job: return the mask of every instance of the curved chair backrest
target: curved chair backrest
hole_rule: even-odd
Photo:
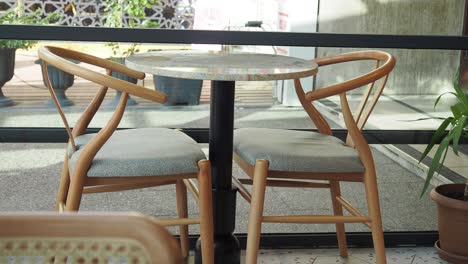
[[[360,104],[357,110],[353,116],[358,129],[362,130],[377,102],[386,84],[389,74],[395,66],[395,60],[393,56],[383,51],[359,51],[357,52],[346,53],[338,55],[319,58],[312,60],[317,63],[319,67],[340,63],[355,61],[372,60],[376,62],[375,69],[358,77],[343,82],[304,93],[301,84],[299,80],[295,80],[296,92],[303,106],[321,133],[327,134],[331,134],[331,130],[329,125],[316,109],[311,104],[312,101],[324,98],[332,95],[343,94],[349,91],[368,85],[368,89],[364,94]],[[380,84],[377,89],[374,89],[375,85],[380,79]],[[373,96],[369,103],[369,98],[373,93]]]
[[[45,263],[74,263],[108,263],[110,259],[115,263],[119,263],[123,260],[127,263],[159,263],[178,264],[183,262],[177,242],[166,229],[159,225],[156,220],[146,216],[137,214],[85,213],[23,213],[1,213],[0,218],[0,263],[9,263],[8,259],[18,257],[14,263],[20,263],[19,259],[29,258],[29,263],[37,263],[37,258],[43,258]]]
[[[39,48],[38,55],[43,64],[43,74],[46,79],[46,83],[68,133],[72,150],[76,152],[76,146],[74,141],[74,137],[84,134],[87,127],[102,103],[108,87],[121,91],[123,95],[116,109],[116,115],[112,118],[118,123],[125,108],[128,93],[129,94],[164,104],[168,97],[163,93],[145,88],[141,86],[118,79],[110,76],[113,72],[118,72],[137,79],[144,79],[145,74],[128,68],[121,64],[80,52],[62,48],[49,46],[44,46]],[[72,133],[70,126],[52,88],[52,85],[48,77],[47,63],[61,70],[92,82],[101,85],[102,87],[76,123]],[[72,62],[66,59],[70,59],[100,67],[107,70],[107,75],[92,70]]]

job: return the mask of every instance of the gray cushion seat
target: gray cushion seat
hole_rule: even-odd
[[[151,176],[166,175],[198,172],[197,161],[207,158],[197,143],[191,138],[185,134],[177,130],[162,128],[143,128],[141,129],[116,130],[111,137],[97,153],[88,172],[88,176],[93,177],[98,177],[147,176]],[[71,155],[70,164],[70,173],[74,168],[77,160],[84,147],[96,134],[86,134],[75,138],[75,142],[77,147],[77,151]]]
[[[269,170],[280,171],[305,172],[363,172],[364,168],[355,149],[347,146],[339,139],[335,137],[312,132],[262,128],[242,128],[234,131],[234,152],[250,164],[254,165],[256,160],[263,159],[270,161]]]

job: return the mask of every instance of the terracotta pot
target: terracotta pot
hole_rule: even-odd
[[[446,194],[452,192],[463,192],[465,185],[463,184],[447,184],[436,187],[431,193],[431,198],[437,203],[438,209],[439,240],[436,244],[436,247],[442,259],[443,259],[456,264],[468,263],[468,201],[459,200],[448,197]]]

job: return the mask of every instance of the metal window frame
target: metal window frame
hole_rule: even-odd
[[[66,143],[68,140],[68,135],[65,128],[57,128],[53,127],[49,128],[41,127],[0,127],[0,142],[7,143]],[[363,130],[363,134],[369,144],[428,144],[432,137],[434,130]],[[199,143],[208,143],[209,128],[177,128],[191,137]],[[333,134],[342,140],[346,140],[347,130],[343,129],[333,129]],[[97,133],[100,128],[89,128],[85,133]],[[459,144],[468,144],[468,139],[462,138]],[[312,129],[293,129],[291,130],[310,131],[317,131]],[[117,128],[120,130],[125,128]]]
[[[87,27],[42,26],[30,25],[0,25],[0,39],[58,40],[63,41],[133,42],[148,43],[198,44],[252,45],[321,47],[374,48],[422,49],[465,50],[468,46],[468,36],[407,35],[365,34],[306,33],[286,32],[238,31],[190,30],[160,29],[109,28]]]
[[[298,248],[304,249],[315,248],[338,248],[336,233],[268,233],[266,234],[262,233],[261,240],[261,247],[264,249],[291,249]],[[438,239],[438,233],[433,231],[419,231],[417,232],[384,232],[384,240],[386,248],[411,247],[432,247]],[[373,243],[371,232],[347,232],[347,243],[349,247],[358,248],[373,248]],[[246,249],[247,234],[235,234],[239,241],[242,249]],[[189,239],[190,248],[193,249],[199,236],[191,235]]]

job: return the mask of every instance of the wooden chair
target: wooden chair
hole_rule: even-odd
[[[182,251],[183,257],[188,255],[188,224],[199,224],[202,244],[202,257],[204,263],[213,263],[213,227],[210,164],[202,150],[195,141],[180,131],[163,128],[153,128],[116,130],[123,115],[129,94],[161,103],[166,102],[166,95],[110,76],[115,71],[142,80],[146,74],[128,68],[123,65],[72,50],[46,46],[39,49],[38,54],[43,64],[50,64],[64,71],[98,84],[102,86],[76,123],[72,131],[53,90],[50,80],[46,80],[50,92],[65,126],[69,139],[58,192],[56,205],[57,209],[62,208],[66,211],[75,211],[79,209],[82,193],[109,192],[173,184],[176,186],[178,218],[161,221],[164,225],[179,225]],[[88,126],[103,100],[109,87],[122,92],[120,101],[108,123],[96,134],[84,134]],[[187,186],[195,194],[200,206],[200,218],[188,218],[187,203]],[[71,62],[65,59],[71,59],[107,69],[107,75],[93,71]],[[47,67],[43,67],[44,76],[48,76]],[[198,189],[193,179],[198,179]]]
[[[362,222],[371,229],[378,264],[386,263],[385,252],[374,161],[369,147],[361,132],[385,85],[389,74],[395,65],[395,60],[390,54],[379,51],[362,51],[314,59],[319,66],[323,66],[351,61],[370,60],[376,61],[376,68],[368,73],[354,79],[309,92],[304,93],[299,79],[295,79],[295,89],[302,105],[318,129],[319,133],[299,131],[258,128],[247,128],[237,129],[234,134],[234,159],[251,179],[234,179],[234,184],[238,187],[241,194],[250,204],[250,209],[246,258],[248,264],[256,263],[262,222],[279,223],[336,223],[337,234],[340,256],[347,257],[347,247],[344,223]],[[263,211],[266,186],[301,188],[330,188],[334,215],[310,215],[264,216]],[[312,104],[312,101],[339,94],[344,119],[348,132],[346,143],[332,136],[332,132],[327,122]],[[365,190],[369,213],[368,217],[360,212],[340,195],[340,181],[355,182],[363,182]],[[369,88],[365,93],[358,110],[353,117],[345,93],[368,84]],[[253,184],[251,195],[243,184]],[[343,207],[352,215],[343,215]],[[375,83],[380,80],[380,85],[374,90]],[[368,102],[373,93],[372,100]]]
[[[123,263],[156,263],[179,264],[184,262],[178,245],[174,237],[153,218],[139,214],[93,213],[65,213],[61,214],[48,212],[24,213],[1,213],[0,218],[0,263],[39,263]]]

